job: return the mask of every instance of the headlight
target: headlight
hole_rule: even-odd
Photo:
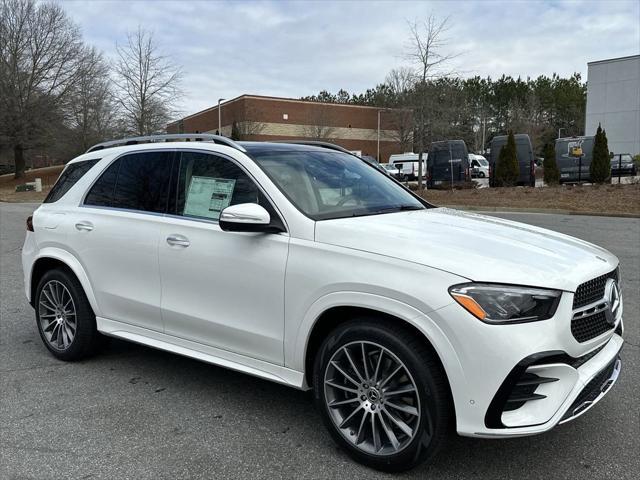
[[[452,297],[462,306],[477,318],[488,323],[503,324],[529,322],[548,319],[554,315],[562,292],[557,290],[551,290],[527,287],[493,284],[468,283],[452,286],[449,290]]]

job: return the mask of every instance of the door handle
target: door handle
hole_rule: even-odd
[[[190,241],[185,237],[181,235],[173,234],[166,238],[167,243],[172,246],[176,246],[187,247],[190,245]]]
[[[92,231],[94,227],[92,223],[87,221],[82,221],[84,222],[79,222],[75,224],[76,229],[80,231]]]

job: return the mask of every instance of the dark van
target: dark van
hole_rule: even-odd
[[[462,140],[447,140],[431,143],[427,159],[428,181],[428,186],[432,187],[437,185],[464,182],[470,180],[468,152],[465,142]]]
[[[557,139],[555,143],[555,151],[556,161],[560,174],[560,183],[570,183],[582,181],[590,181],[590,165],[593,153],[594,140],[594,136],[581,136],[579,137],[569,137]]]
[[[527,134],[515,134],[514,136],[516,147],[516,152],[519,165],[519,177],[516,185],[535,186],[535,160],[530,139]],[[506,145],[508,137],[505,135],[493,137],[491,141],[490,148],[490,186],[496,186],[495,174],[501,148]]]

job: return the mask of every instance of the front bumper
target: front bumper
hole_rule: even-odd
[[[457,304],[450,305],[429,314],[430,319],[436,323],[450,344],[450,354],[437,348],[449,378],[455,406],[457,430],[460,435],[490,438],[527,436],[542,433],[583,414],[601,400],[618,378],[620,370],[619,353],[623,344],[622,310],[613,329],[589,340],[578,342],[571,331],[572,295],[564,295],[553,318],[545,321],[508,325],[491,325],[478,321]],[[513,390],[517,382],[524,391]],[[505,409],[508,400],[512,403]]]
[[[497,392],[485,415],[485,428],[475,432],[473,436],[490,437],[514,437],[541,433],[549,430],[558,424],[565,423],[582,415],[600,401],[617,380],[621,369],[620,351],[623,344],[622,336],[615,334],[606,344],[580,358],[574,358],[564,355],[552,355],[538,359],[518,370],[516,380],[524,379],[525,386],[517,386],[515,381],[509,385],[507,379],[503,384],[506,388]]]

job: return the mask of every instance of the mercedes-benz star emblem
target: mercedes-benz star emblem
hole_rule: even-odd
[[[620,294],[619,289],[617,283],[614,279],[608,279],[608,280],[605,286],[605,292],[604,297],[608,307],[605,311],[605,315],[607,323],[613,326],[615,324],[617,315],[618,308],[620,307]]]

